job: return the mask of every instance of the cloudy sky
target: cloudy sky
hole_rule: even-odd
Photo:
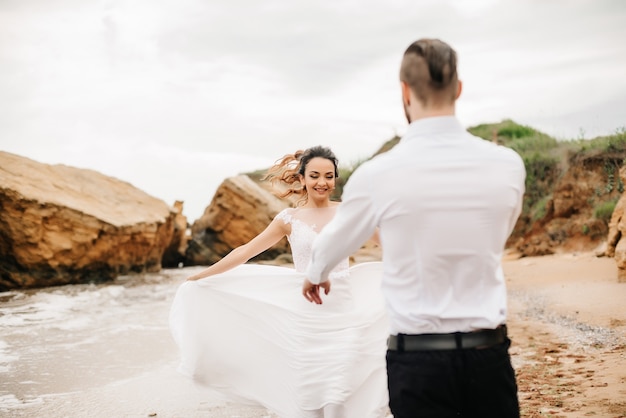
[[[129,182],[170,204],[176,199],[185,200],[185,212],[192,222],[203,212],[220,182],[228,175],[267,166],[283,154],[317,144],[331,146],[345,165],[368,156],[395,133],[402,134],[407,127],[400,103],[398,68],[402,53],[411,42],[422,37],[440,37],[458,50],[464,91],[456,110],[465,126],[509,119],[538,128],[561,139],[586,138],[613,133],[626,125],[626,2],[620,0],[323,0],[0,0],[0,149],[48,163],[60,163],[93,169]]]

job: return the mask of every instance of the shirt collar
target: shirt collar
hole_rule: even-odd
[[[444,116],[430,117],[416,120],[409,125],[405,134],[404,138],[416,137],[441,133],[448,133],[461,132],[465,133],[466,129],[462,125],[455,115],[450,116]]]

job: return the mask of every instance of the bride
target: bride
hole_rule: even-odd
[[[288,187],[281,197],[301,195],[295,207],[286,209],[279,213],[265,230],[249,242],[235,249],[217,263],[190,277],[177,290],[170,312],[170,328],[181,355],[179,370],[199,384],[221,392],[237,402],[261,405],[283,418],[377,418],[386,416],[388,399],[385,360],[387,321],[379,287],[381,263],[364,263],[350,267],[346,258],[331,272],[332,290],[322,305],[310,304],[301,297],[301,284],[310,258],[312,242],[334,215],[339,203],[329,200],[338,176],[337,159],[328,148],[317,146],[285,157],[269,170],[267,177]],[[295,269],[277,266],[244,264],[250,259],[272,246],[286,236],[290,243]]]

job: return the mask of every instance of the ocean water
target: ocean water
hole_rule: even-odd
[[[154,274],[123,276],[108,284],[90,285],[71,285],[35,290],[0,292],[0,416],[32,416],[28,411],[34,411],[49,398],[90,390],[133,375],[137,375],[176,360],[177,352],[169,333],[168,320],[169,306],[179,284],[197,268],[167,270]]]

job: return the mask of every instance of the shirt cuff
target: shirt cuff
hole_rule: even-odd
[[[321,280],[322,276],[322,270],[320,266],[313,263],[310,263],[306,271],[306,276],[307,280],[313,284],[318,284],[326,280]]]

